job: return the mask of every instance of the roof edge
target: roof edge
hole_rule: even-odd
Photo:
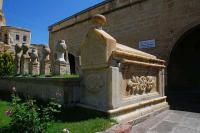
[[[11,26],[2,26],[3,29],[3,27],[13,29],[22,30],[27,32],[31,32],[31,30],[19,27]]]
[[[49,26],[48,29],[52,29],[50,28],[56,25],[61,24],[61,23],[70,19],[74,17],[78,16],[91,10],[103,5],[113,1],[115,0],[106,0],[102,2],[90,7],[83,10],[77,13],[75,13],[75,14],[70,16],[66,18],[61,20],[62,21],[59,21]]]

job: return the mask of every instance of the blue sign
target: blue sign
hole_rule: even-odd
[[[153,40],[148,40],[140,41],[139,43],[139,47],[140,49],[149,48],[154,48],[156,44],[155,39],[151,39]]]

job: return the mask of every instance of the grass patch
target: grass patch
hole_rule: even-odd
[[[81,76],[77,75],[70,75],[67,74],[63,75],[53,75],[48,77],[57,78],[79,78]]]
[[[101,112],[96,111],[92,111],[87,109],[76,107],[72,108],[68,108],[61,111],[63,112],[56,118],[58,118],[56,123],[51,123],[50,129],[49,127],[48,132],[52,133],[61,131],[65,128],[67,128],[70,132],[75,133],[94,133],[100,131],[102,131],[108,128],[113,124],[111,123],[115,123],[115,121],[111,120],[106,117],[106,115]]]
[[[55,133],[62,132],[63,129],[66,128],[72,133],[94,133],[100,131],[102,131],[111,126],[111,121],[107,120],[108,119],[98,118],[93,118],[95,119],[84,120],[86,121],[74,122],[68,122],[62,123],[64,122],[59,122],[51,123],[49,127],[47,132],[50,133]]]
[[[67,74],[61,75],[32,75],[26,74],[28,75],[22,75],[8,76],[6,77],[20,77],[33,78],[78,78],[81,76],[77,75],[74,75],[76,74],[72,75]]]
[[[63,129],[67,128],[71,133],[93,133],[101,131],[103,131],[111,126],[116,122],[106,117],[105,114],[101,113],[102,112],[93,111],[77,107],[73,107],[75,108],[67,108],[62,110],[62,114],[61,112],[56,118],[58,118],[53,122],[49,123],[49,127],[48,128],[47,133],[59,133],[63,131]],[[2,129],[8,127],[9,123],[12,120],[7,116],[5,115],[5,111],[10,108],[11,104],[10,102],[5,102],[7,101],[0,100],[0,131],[1,133]]]
[[[0,101],[0,128],[4,127],[8,125],[10,121],[10,118],[9,117],[5,115],[5,111],[10,108],[10,103],[5,101]]]

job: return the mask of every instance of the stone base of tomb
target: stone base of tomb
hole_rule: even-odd
[[[30,63],[30,74],[33,75],[39,75],[39,63]]]
[[[40,65],[40,74],[43,75],[50,75],[51,73],[50,68],[51,66],[50,61],[43,61],[45,62],[41,62]]]
[[[166,98],[165,96],[163,97],[157,98],[150,100],[143,101],[135,104],[131,104],[123,107],[121,107],[114,109],[106,111],[105,110],[101,110],[94,108],[93,107],[82,104],[78,104],[78,106],[89,109],[94,110],[100,111],[103,112],[115,120],[119,123],[124,123],[131,122],[135,124],[139,123],[147,119],[160,113],[161,112],[166,110],[169,109],[169,106],[167,102],[166,103]]]
[[[54,73],[55,75],[59,75],[70,74],[70,67],[69,63],[62,61],[56,61],[54,65]]]
[[[20,68],[20,74],[25,75],[29,74],[30,67],[30,63],[28,62],[30,62],[30,58],[23,58],[22,57],[21,61],[20,65],[21,63]]]
[[[15,69],[15,75],[19,75],[20,73],[20,67],[19,67],[15,65],[14,71]]]

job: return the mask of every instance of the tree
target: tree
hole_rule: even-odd
[[[12,55],[6,52],[2,52],[4,53],[0,53],[0,74],[1,78],[3,76],[9,76],[13,74],[14,68],[14,61],[12,56],[10,56]]]

